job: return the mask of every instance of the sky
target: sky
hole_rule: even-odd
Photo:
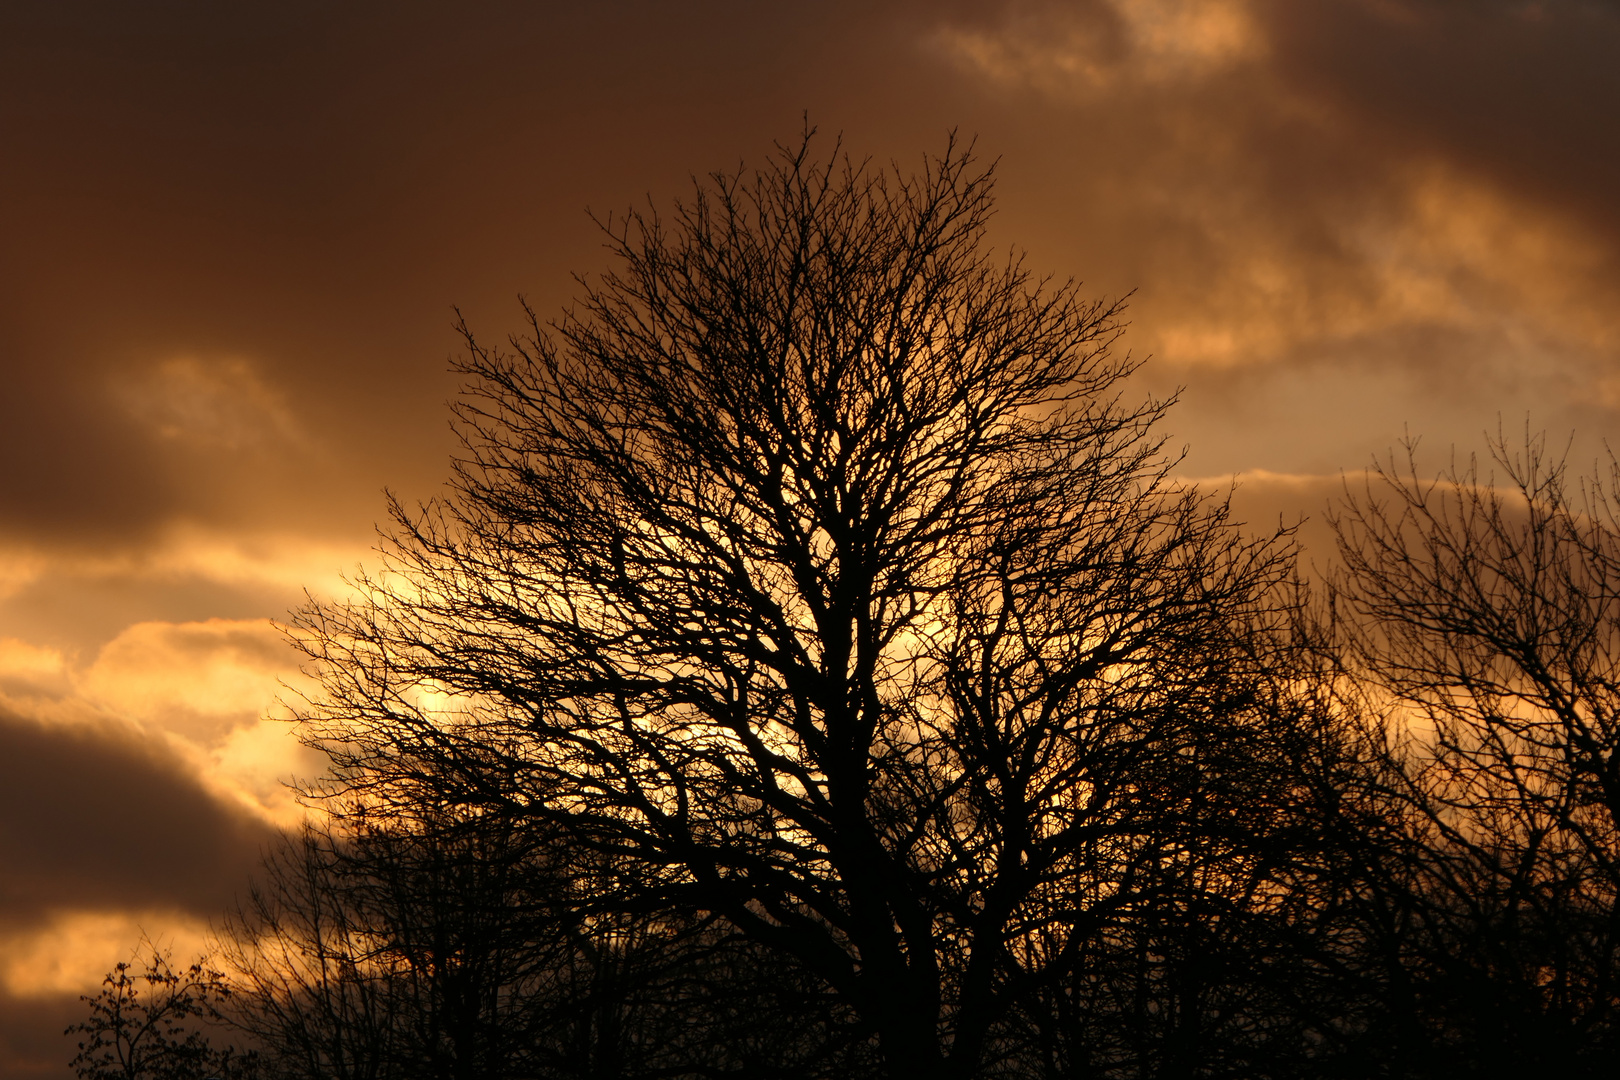
[[[306,596],[341,597],[344,575],[370,560],[386,488],[408,501],[435,496],[448,474],[455,309],[488,341],[521,328],[520,298],[554,313],[608,260],[593,214],[679,198],[698,176],[759,162],[809,121],[856,156],[913,170],[957,130],[997,165],[999,207],[989,241],[1095,296],[1131,296],[1125,348],[1148,361],[1131,386],[1139,395],[1181,393],[1163,428],[1187,478],[1237,485],[1236,506],[1257,528],[1303,515],[1307,560],[1330,559],[1323,509],[1376,456],[1417,435],[1426,468],[1484,448],[1486,432],[1545,431],[1583,469],[1597,458],[1620,418],[1620,10],[1617,0],[853,0],[540,3],[289,0],[0,0],[0,865],[0,1076],[64,1078],[78,1001],[144,932],[189,957],[248,879],[264,845],[301,813],[283,781],[321,768],[273,715],[301,678],[276,625]]]

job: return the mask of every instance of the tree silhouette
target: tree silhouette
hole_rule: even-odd
[[[232,994],[224,1014],[251,1037],[277,1080],[446,1080],[539,1077],[560,1080],[737,1072],[743,1075],[799,1075],[805,1061],[831,1059],[828,1071],[857,1076],[834,1028],[789,970],[708,920],[680,911],[633,913],[605,909],[598,897],[608,866],[533,823],[485,813],[418,810],[411,819],[357,813],[318,829],[311,825],[270,854],[247,899],[223,927],[220,956]]]
[[[465,328],[459,455],[447,498],[394,513],[380,567],[346,604],[310,604],[289,630],[323,681],[298,713],[301,735],[331,758],[322,820],[277,849],[221,936],[220,968],[119,965],[91,1005],[74,1067],[90,1080],[259,1074],[285,1080],[977,1077],[1204,1078],[1610,1076],[1620,1052],[1620,466],[1576,484],[1539,439],[1492,447],[1503,485],[1471,463],[1421,481],[1411,445],[1335,511],[1342,560],[1318,603],[1296,577],[1289,531],[1245,535],[1222,500],[1177,483],[1156,428],[1169,403],[1126,399],[1133,362],[1114,353],[1122,311],[986,250],[993,177],[954,141],[916,175],[813,153],[809,134],[756,173],[715,173],[684,203],[604,222],[618,270],[587,282],[575,307],[494,349]],[[205,1028],[222,1021],[250,1038],[261,1056],[212,1049]]]
[[[1410,989],[1399,1007],[1440,1050],[1435,1075],[1466,1069],[1608,1075],[1615,1065],[1620,952],[1620,525],[1616,469],[1573,483],[1565,460],[1548,454],[1543,437],[1530,437],[1514,452],[1499,435],[1490,449],[1501,483],[1471,460],[1426,481],[1419,476],[1412,442],[1404,458],[1378,467],[1364,492],[1349,494],[1336,521],[1344,567],[1338,583],[1348,644],[1361,678],[1393,704],[1400,794],[1411,809],[1406,877],[1392,906],[1405,910],[1397,956]]]
[[[1258,872],[1275,820],[1256,799],[1296,712],[1274,671],[1292,556],[1285,541],[1242,539],[1221,504],[1175,485],[1153,428],[1165,403],[1123,404],[1121,382],[1136,365],[1111,354],[1121,311],[986,253],[992,177],[955,144],[913,177],[834,158],[818,164],[809,137],[756,174],[717,174],[668,216],[635,212],[604,226],[621,268],[586,286],[576,309],[497,350],[468,333],[459,426],[466,446],[449,499],[396,515],[386,571],[361,581],[363,601],[307,609],[296,630],[326,683],[302,718],[306,737],[333,757],[344,796],[380,807],[450,801],[539,821],[617,868],[594,903],[706,913],[802,970],[858,1018],[893,1075],[971,1076],[1021,1054],[1029,1003],[1072,968],[1087,942],[1178,884]]]
[[[223,1080],[251,1080],[258,1075],[257,1055],[212,1046],[207,1029],[220,1021],[219,1005],[231,995],[221,973],[200,959],[179,972],[174,970],[167,952],[144,940],[137,952],[146,954],[144,968],[136,973],[134,961],[119,962],[105,978],[99,994],[81,998],[90,1006],[88,1019],[67,1029],[67,1035],[83,1035],[70,1066],[82,1080],[201,1080],[215,1076]]]

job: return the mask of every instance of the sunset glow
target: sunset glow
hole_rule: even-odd
[[[1125,394],[1181,394],[1164,427],[1181,476],[1213,491],[1237,484],[1234,507],[1260,531],[1301,519],[1306,561],[1333,557],[1321,512],[1368,463],[1411,434],[1434,469],[1484,447],[1482,432],[1544,430],[1585,470],[1620,427],[1620,8],[1571,0],[1458,4],[1428,0],[1028,0],[669,4],[179,3],[74,2],[11,4],[0,15],[0,362],[6,366],[0,481],[0,1077],[67,1078],[61,1030],[143,934],[193,954],[249,879],[264,844],[308,814],[287,785],[326,767],[286,723],[290,702],[313,690],[282,627],[306,598],[343,599],[361,568],[375,573],[387,491],[409,506],[441,493],[457,446],[448,426],[457,312],[490,344],[523,327],[520,296],[549,318],[607,265],[596,218],[690,194],[691,177],[760,161],[809,122],[856,157],[914,168],[955,130],[998,166],[992,240],[1088,296],[1130,297],[1121,349],[1149,360]]]

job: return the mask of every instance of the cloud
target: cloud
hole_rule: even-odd
[[[1026,83],[1061,96],[1096,97],[1129,86],[1172,84],[1194,80],[1261,58],[1266,46],[1245,0],[1082,0],[1078,3],[1058,4],[1021,2],[1003,5],[999,25],[988,27],[949,22],[934,27],[927,39],[932,47],[1002,83]]]
[[[1620,179],[1620,145],[1602,136],[1620,103],[1620,69],[1612,61],[1620,45],[1620,5],[1591,0],[1323,0],[1306,6],[1281,0],[1265,0],[1257,6],[1274,46],[1275,67],[1292,86],[1331,103],[1388,142],[1383,149],[1407,154],[1417,147],[1442,154],[1466,170],[1477,170],[1541,203],[1564,206],[1614,240],[1620,218],[1612,193]]]
[[[1437,445],[1474,446],[1499,418],[1582,435],[1578,458],[1592,453],[1620,411],[1620,218],[1611,194],[1620,183],[1620,147],[1595,136],[1620,108],[1620,68],[1599,58],[1620,49],[1620,8],[1569,0],[1459,4],[1427,0],[1325,0],[1321,3],[1135,4],[1125,0],[1018,1],[941,9],[923,38],[931,54],[1006,113],[1026,114],[1030,137],[1002,150],[1003,235],[1061,274],[1076,268],[1107,291],[1135,290],[1127,346],[1154,359],[1142,377],[1162,393],[1185,388],[1168,427],[1189,440],[1196,472],[1315,472],[1357,467],[1408,429]],[[1240,29],[1226,35],[1191,32],[1200,19]],[[1154,37],[1155,25],[1183,43],[1179,53]]]
[[[1491,333],[1522,356],[1555,356],[1578,367],[1590,365],[1620,342],[1620,289],[1605,276],[1612,253],[1565,213],[1517,202],[1487,181],[1433,160],[1392,168],[1355,201],[1325,200],[1312,215],[1267,222],[1263,190],[1183,192],[1179,206],[1165,208],[1161,221],[1178,224],[1204,247],[1210,275],[1189,280],[1161,267],[1154,277],[1177,292],[1152,331],[1158,353],[1177,364],[1226,366],[1287,360],[1309,350],[1425,329],[1466,336]],[[1216,162],[1210,175],[1230,177],[1234,162]]]
[[[296,655],[267,619],[134,623],[89,656],[15,639],[0,639],[0,1013],[0,1070],[9,1075],[55,1076],[69,1045],[30,1028],[44,1017],[83,1014],[71,998],[86,991],[143,936],[152,936],[188,956],[204,950],[208,922],[221,916],[258,868],[261,851],[304,814],[283,781],[319,772],[324,759],[299,745],[290,725],[260,719],[288,678],[295,678]]]
[[[263,819],[214,795],[174,759],[165,743],[113,724],[50,725],[0,711],[0,899],[0,924],[14,934],[44,925],[60,913],[177,910],[205,918],[220,911],[256,864],[259,851],[276,833]]]
[[[190,443],[202,448],[231,450],[283,450],[303,447],[308,439],[280,391],[268,384],[253,364],[242,358],[208,359],[176,356],[137,374],[120,374],[115,383],[115,393],[130,416],[162,439]]]
[[[166,530],[159,542],[143,549],[121,554],[112,562],[99,562],[92,557],[80,563],[86,573],[127,573],[175,581],[190,577],[226,585],[294,593],[299,598],[306,590],[331,599],[349,594],[340,576],[372,554],[366,536],[358,542],[334,541],[298,532],[205,529],[178,522]]]
[[[52,729],[75,731],[103,741],[113,738],[140,742],[216,799],[283,827],[297,823],[305,814],[287,784],[321,773],[326,763],[319,754],[300,746],[294,726],[281,721],[280,698],[296,699],[314,692],[312,683],[298,672],[299,655],[270,621],[213,619],[195,622],[142,621],[125,628],[84,663],[58,650],[15,640],[0,640],[0,706]]]
[[[1228,498],[1233,522],[1249,536],[1268,536],[1278,529],[1291,530],[1293,540],[1304,554],[1301,567],[1308,575],[1327,566],[1335,549],[1334,533],[1327,520],[1327,511],[1342,498],[1345,480],[1342,474],[1279,473],[1257,468],[1227,476],[1186,477],[1184,482],[1198,487],[1214,498]]]
[[[304,601],[306,592],[332,600],[349,595],[341,576],[366,560],[371,553],[364,535],[347,541],[280,530],[227,530],[177,522],[153,536],[99,546],[40,543],[36,540],[0,539],[0,635],[21,638],[61,649],[93,651],[136,621],[192,622],[218,616],[239,619],[267,616],[281,617]]]
[[[0,694],[29,697],[59,697],[70,690],[71,678],[67,657],[60,650],[36,645],[13,638],[0,638]]]
[[[214,620],[185,623],[145,622],[130,626],[105,645],[74,682],[76,693],[100,711],[134,721],[148,731],[168,736],[172,750],[217,798],[236,801],[282,827],[294,825],[305,814],[287,784],[319,773],[326,763],[318,753],[302,747],[292,726],[272,717],[283,712],[277,701],[312,694],[316,688],[297,671],[300,657],[270,620]]]
[[[67,1064],[74,1054],[75,1039],[62,1034],[67,1027],[84,1019],[86,1007],[77,999],[80,991],[46,996],[13,996],[0,989],[0,1064],[9,1080],[71,1080],[73,1074]]]
[[[297,669],[297,655],[270,621],[213,619],[190,623],[141,622],[127,628],[105,645],[77,682],[79,691],[89,700],[111,712],[135,719],[148,726],[184,734],[200,741],[212,740],[243,724],[257,721],[280,692],[280,677]]]
[[[1557,199],[1535,199],[1500,169],[1453,151],[1439,138],[1408,146],[1378,92],[1381,67],[1355,66],[1298,5],[1112,0],[1106,3],[1004,5],[998,19],[946,22],[935,33],[957,65],[991,84],[1036,93],[1072,110],[1090,154],[1074,184],[1122,248],[1103,257],[1130,264],[1154,310],[1139,320],[1134,344],[1177,366],[1272,364],[1358,340],[1388,352],[1392,336],[1424,329],[1475,337],[1483,330],[1511,344],[1520,359],[1574,365],[1589,388],[1599,360],[1620,344],[1620,268],[1613,236],[1592,229],[1588,216]],[[1447,40],[1432,24],[1451,25],[1431,3],[1323,4],[1322,24],[1376,20],[1370,12],[1403,11],[1426,20],[1396,54],[1420,70],[1448,63]],[[1571,5],[1538,5],[1548,22],[1565,16]],[[1311,77],[1315,53],[1338,78]],[[1498,23],[1519,20],[1513,5],[1496,5]],[[1512,41],[1497,36],[1492,47],[1510,58]]]
[[[116,963],[129,957],[135,943],[148,938],[183,962],[208,952],[211,931],[208,921],[182,911],[160,909],[148,911],[53,911],[40,923],[9,934],[0,926],[0,995],[28,999],[46,999],[67,994],[77,994],[97,985]]]

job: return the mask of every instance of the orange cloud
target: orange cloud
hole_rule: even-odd
[[[130,956],[134,944],[144,937],[186,959],[208,951],[208,922],[181,911],[159,909],[144,911],[66,911],[52,913],[45,925],[22,932],[0,932],[0,991],[11,997],[24,999],[83,993],[98,985],[115,963]]]
[[[229,620],[216,618],[194,623],[141,622],[129,627],[104,646],[77,683],[83,695],[106,710],[150,725],[206,741],[246,722],[256,721],[273,704],[280,689],[279,680],[296,670],[297,657],[269,620]]]
[[[986,27],[947,22],[934,28],[929,40],[936,50],[1000,83],[1031,85],[1055,94],[1091,97],[1134,85],[1161,85],[1205,77],[1263,56],[1267,45],[1244,0],[1095,0],[1089,3],[1059,5],[1026,3],[1008,5],[997,25]]]
[[[218,449],[268,449],[302,444],[308,439],[281,392],[269,385],[253,364],[240,357],[209,359],[184,356],[168,359],[134,376],[122,375],[115,384],[115,391],[131,417],[164,439],[186,441]]]

